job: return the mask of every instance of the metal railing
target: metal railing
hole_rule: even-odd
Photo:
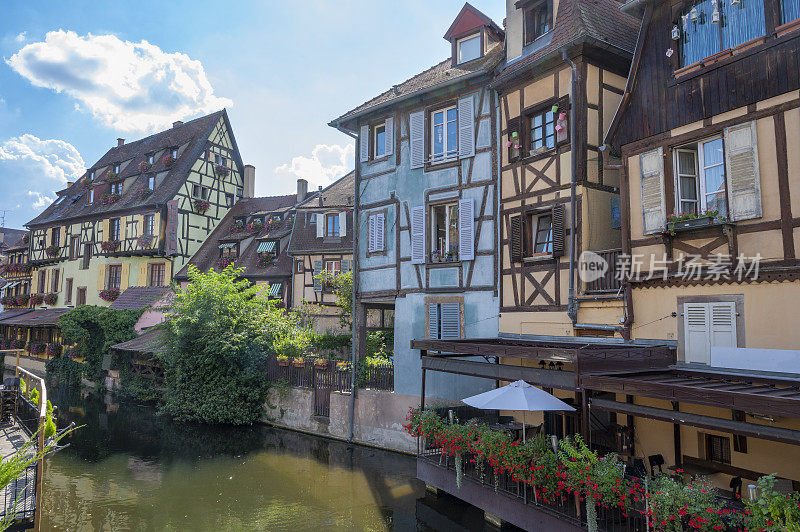
[[[10,481],[2,490],[0,494],[0,498],[2,498],[2,509],[0,509],[0,518],[12,517],[8,520],[21,521],[30,521],[34,520],[36,512],[36,496],[38,472],[38,464],[34,464],[27,467],[19,477]]]
[[[597,294],[615,294],[620,292],[621,282],[617,273],[619,266],[619,257],[622,252],[622,249],[610,249],[608,250],[594,251],[594,253],[600,256],[608,265],[607,271],[599,278],[593,281],[585,283],[585,289],[586,293]]]
[[[290,386],[306,388],[315,388],[322,382],[333,391],[351,391],[351,366],[349,362],[338,362],[312,357],[304,357],[303,364],[298,364],[291,360],[281,363],[274,357],[268,357],[266,371],[268,380],[272,382],[283,381],[287,382]],[[357,379],[356,383],[358,388],[390,391],[394,391],[394,365],[383,365],[362,368],[357,371]]]

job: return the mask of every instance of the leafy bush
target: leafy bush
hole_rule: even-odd
[[[56,358],[52,358],[46,362],[46,371],[48,378],[54,378],[61,383],[71,387],[76,387],[80,385],[82,373],[82,364],[66,356],[61,356]]]
[[[796,492],[788,495],[775,490],[775,473],[761,478],[757,481],[758,491],[758,499],[746,501],[746,508],[750,513],[749,518],[752,529],[768,531],[800,531],[800,494]]]

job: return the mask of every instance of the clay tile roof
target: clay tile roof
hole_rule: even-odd
[[[163,344],[163,340],[161,336],[163,329],[157,325],[146,330],[134,339],[111,346],[112,349],[138,353],[154,354],[161,351]]]
[[[163,287],[131,287],[122,292],[115,301],[110,304],[110,308],[121,310],[142,310],[149,307],[163,296],[171,287],[165,286]]]
[[[226,111],[222,110],[176,126],[148,137],[112,148],[87,170],[85,174],[71,186],[58,193],[58,198],[39,215],[25,225],[31,227],[58,222],[68,219],[113,212],[137,207],[161,205],[173,198],[183,184],[192,166],[202,153],[206,141],[221,118],[227,119]],[[126,180],[135,176],[132,186],[126,185],[121,199],[109,205],[103,205],[99,198],[107,191],[112,181]],[[147,176],[156,174],[157,187],[151,195],[142,199],[139,193],[147,181]],[[178,160],[167,169],[162,159],[173,148],[179,148]],[[145,173],[139,172],[138,165],[151,154],[155,155],[154,165]],[[95,178],[91,182],[95,192],[95,201],[91,204],[87,203],[89,176],[90,171],[95,171]],[[120,171],[117,177],[110,179],[108,173],[116,163],[120,165]],[[235,161],[241,165],[241,160]]]
[[[628,55],[633,54],[640,25],[639,19],[621,11],[621,4],[616,0],[560,0],[555,25],[549,42],[543,41],[544,45],[532,43],[524,48],[522,57],[504,64],[493,83],[500,83],[527,69],[530,65],[570,44],[589,39],[600,45]]]
[[[24,236],[27,232],[27,230],[21,229],[16,229],[10,228],[0,227],[0,232],[3,236],[3,240],[0,244],[0,249],[5,249],[13,247],[22,242]]]
[[[298,253],[324,251],[334,251],[353,252],[353,230],[352,215],[347,217],[347,225],[344,237],[335,239],[317,238],[316,225],[311,223],[311,215],[315,213],[324,213],[330,209],[334,208],[351,213],[354,205],[354,172],[351,172],[321,191],[319,195],[322,199],[322,207],[319,203],[319,197],[312,198],[299,205],[288,249],[289,253]]]
[[[0,324],[5,324],[5,320],[19,316],[27,313],[32,312],[32,309],[17,309],[13,310],[3,310],[0,314]]]
[[[54,309],[48,309],[32,310],[23,314],[18,315],[7,318],[3,318],[1,323],[4,325],[17,325],[34,327],[37,326],[55,326],[62,315],[72,309],[67,308],[58,308]]]

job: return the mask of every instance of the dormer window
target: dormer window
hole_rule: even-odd
[[[150,154],[149,156],[148,154],[148,162],[151,166],[154,162],[154,154]]]
[[[93,181],[95,176],[95,172],[93,170],[89,172],[89,180],[92,181]]]
[[[457,59],[459,64],[471,61],[480,58],[482,55],[481,42],[481,35],[479,33],[457,40]]]
[[[123,187],[123,183],[121,182],[117,182],[110,185],[110,190],[111,194],[117,194],[121,195],[122,193]]]
[[[116,164],[113,166],[113,170],[114,174],[118,175],[120,170],[120,165],[118,164]]]
[[[177,148],[173,148],[171,151],[171,154],[174,159],[177,159],[178,155],[178,150]]]
[[[552,0],[539,0],[541,1],[531,2],[524,8],[524,21],[525,43],[526,45],[531,43],[548,32],[552,29]]]
[[[155,187],[155,177],[154,175],[150,175],[147,179],[147,186],[148,190],[153,191],[154,191]]]

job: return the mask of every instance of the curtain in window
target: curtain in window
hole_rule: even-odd
[[[705,0],[688,7],[682,13],[681,26],[686,19],[686,24],[682,29],[681,50],[682,65],[686,66],[699,61],[720,51],[719,25],[711,23],[711,18],[713,10],[712,0]],[[693,8],[697,11],[697,20],[691,21],[691,12]],[[752,0],[740,0],[745,3]]]
[[[800,18],[800,0],[781,0],[782,14],[782,23],[787,23]]]
[[[722,49],[728,49],[756,38],[765,35],[765,12],[763,0],[740,0],[737,5],[731,5],[730,0],[726,0],[721,3],[722,43]]]

